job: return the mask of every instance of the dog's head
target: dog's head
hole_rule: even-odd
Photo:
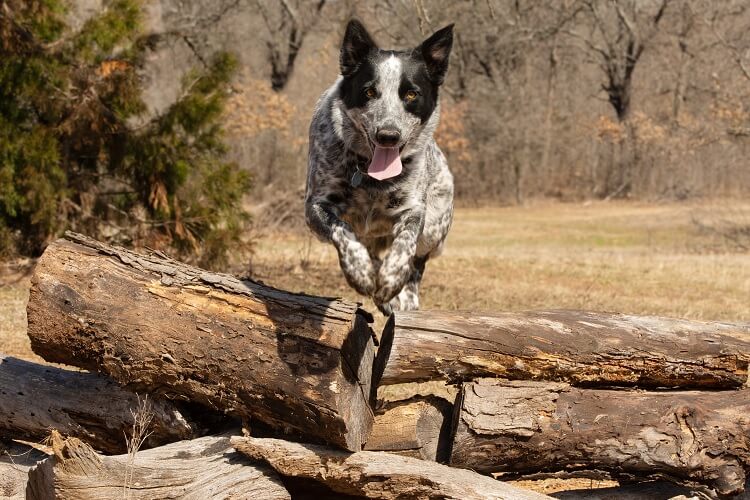
[[[347,26],[340,54],[341,72],[343,77],[340,88],[340,95],[347,114],[368,140],[376,155],[379,148],[392,149],[398,147],[400,151],[419,136],[437,107],[438,89],[445,77],[453,39],[453,24],[436,32],[416,48],[404,51],[380,50],[362,24],[356,20],[351,20]]]

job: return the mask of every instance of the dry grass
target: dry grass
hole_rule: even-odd
[[[123,484],[123,491],[122,498],[125,500],[132,498],[133,475],[135,470],[135,462],[137,454],[145,442],[153,432],[148,430],[154,417],[153,407],[147,395],[142,399],[138,395],[138,407],[130,410],[133,420],[133,424],[130,435],[125,435],[127,447],[127,461],[125,467],[125,476]]]
[[[29,262],[5,264],[0,263],[0,349],[1,353],[26,359],[39,361],[42,360],[31,352],[30,342],[26,334],[26,304],[28,300],[31,267]]]
[[[444,255],[428,264],[422,294],[423,308],[518,310],[544,308],[574,308],[672,316],[712,320],[748,320],[747,299],[750,295],[750,253],[739,252],[731,240],[724,241],[718,231],[706,231],[706,225],[719,219],[723,227],[733,220],[743,224],[750,222],[750,204],[724,202],[695,205],[616,203],[561,204],[544,202],[523,207],[459,209]],[[333,248],[310,237],[307,233],[275,233],[256,241],[253,275],[269,284],[289,290],[361,300],[342,279]],[[29,282],[22,269],[6,267],[0,284],[0,352],[38,361],[31,352],[26,334],[25,308]]]
[[[423,308],[517,310],[545,308],[571,308],[673,316],[699,319],[748,320],[747,299],[750,295],[750,254],[732,251],[715,237],[695,226],[695,212],[712,213],[724,205],[704,204],[699,206],[670,204],[600,203],[581,204],[541,203],[526,207],[459,209],[443,256],[428,263],[423,287],[422,300]],[[256,276],[274,286],[316,294],[358,297],[349,290],[338,269],[334,249],[306,235],[278,234],[258,242],[253,271]],[[749,221],[750,205],[733,204],[731,214]]]

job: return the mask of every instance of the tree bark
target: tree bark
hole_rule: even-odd
[[[572,388],[568,384],[488,379],[464,384],[456,410],[451,465],[470,468],[482,472],[502,472],[531,473],[545,471],[592,469],[646,476],[666,477],[690,485],[702,483],[725,495],[742,492],[745,482],[744,467],[750,466],[750,390],[715,392],[680,391],[674,392],[645,392]]]
[[[231,441],[235,449],[253,459],[265,461],[279,473],[288,476],[308,478],[323,483],[336,492],[382,499],[412,498],[431,499],[455,499],[466,500],[491,498],[521,500],[550,498],[543,495],[517,488],[467,470],[455,469],[439,464],[388,453],[364,451],[355,453],[349,453],[320,446],[296,443],[281,440],[246,437],[233,437]]]
[[[251,498],[255,500],[278,500],[291,498],[277,476],[269,467],[257,465],[233,450],[229,444],[229,437],[211,436],[176,443],[128,455],[102,456],[80,441],[74,438],[52,444],[56,454],[30,471],[27,498],[31,500],[46,500],[52,498],[59,500],[109,500],[119,498],[137,500],[154,500],[168,498],[178,498],[188,500],[203,500],[211,498]]]
[[[376,362],[376,380],[381,372],[380,385],[443,379],[454,382],[487,376],[517,379],[559,380],[582,386],[625,386],[703,388],[737,388],[747,383],[750,358],[750,325],[717,323],[575,311],[549,311],[494,314],[428,311],[400,312],[386,326]]]
[[[376,414],[372,430],[364,449],[368,451],[385,451],[405,456],[426,460],[443,462],[448,461],[452,405],[438,397],[416,399],[389,405]]]
[[[169,398],[189,400],[242,417],[254,417],[266,424],[316,437],[351,450],[359,450],[370,430],[373,416],[368,404],[374,347],[369,322],[373,318],[352,302],[285,292],[257,283],[191,267],[157,254],[145,255],[100,243],[69,232],[66,239],[52,243],[39,260],[33,277],[28,308],[29,334],[33,350],[45,359],[104,372],[130,388],[163,394]]]
[[[140,405],[147,404],[153,416],[144,448],[193,437],[196,430],[172,403],[158,398],[142,397],[123,389],[109,378],[92,373],[71,371],[0,355],[0,437],[35,441],[45,438],[53,428],[65,435],[79,438],[95,448],[106,453],[122,453],[126,451],[126,436],[130,435],[134,421],[134,414]]]

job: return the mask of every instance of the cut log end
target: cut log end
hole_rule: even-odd
[[[452,405],[439,398],[421,398],[392,404],[379,411],[375,418],[371,434],[364,448],[368,451],[384,451],[425,460],[443,462],[447,461],[449,452]]]

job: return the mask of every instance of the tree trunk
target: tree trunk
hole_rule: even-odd
[[[368,404],[374,347],[369,322],[373,318],[354,303],[281,291],[265,285],[191,267],[157,254],[144,255],[100,243],[69,232],[66,239],[53,242],[38,261],[32,283],[28,308],[29,330],[33,350],[45,359],[102,371],[129,387],[192,401],[242,417],[253,417],[270,425],[316,437],[351,450],[359,450],[370,430],[373,416]]]
[[[647,387],[730,388],[742,387],[747,381],[750,358],[750,326],[611,314],[570,311],[551,311],[491,314],[429,311],[399,312],[386,325],[376,365],[376,374],[382,373],[381,385],[440,379],[459,381],[486,376],[497,376],[512,379],[565,380],[575,385],[598,386],[618,385]]]
[[[416,399],[389,405],[379,412],[375,417],[372,431],[364,448],[368,451],[384,451],[425,460],[444,462],[448,460],[452,405],[438,397]]]
[[[742,492],[745,481],[744,467],[750,466],[750,390],[723,392],[650,392],[580,389],[561,383],[553,383],[484,379],[464,385],[456,410],[451,465],[470,468],[482,472],[504,472],[527,473],[562,470],[595,469],[648,476],[665,476],[687,484],[704,483],[724,495]]]
[[[549,166],[549,159],[552,146],[553,126],[554,109],[557,102],[556,97],[556,80],[558,63],[557,48],[558,41],[557,35],[553,35],[548,59],[549,63],[549,67],[547,76],[545,102],[544,135],[542,154],[539,171],[542,176],[551,177],[551,172]],[[547,186],[542,185],[542,192],[547,191]]]
[[[260,500],[279,500],[291,498],[278,477],[270,468],[252,462],[232,449],[229,443],[229,437],[211,436],[176,443],[132,454],[113,456],[101,456],[76,438],[52,440],[56,454],[30,471],[27,498],[31,500],[109,500],[114,499],[153,500],[171,498],[190,500],[203,500],[213,498],[238,498]]]
[[[92,373],[71,371],[0,355],[0,437],[36,441],[47,437],[53,428],[65,435],[79,438],[98,450],[108,453],[122,453],[126,451],[126,436],[130,435],[134,421],[134,413],[143,405],[147,405],[153,417],[149,429],[150,434],[143,448],[194,437],[194,428],[173,404],[162,399],[142,397],[123,389],[109,378]]]
[[[353,454],[315,445],[295,443],[283,440],[246,437],[233,437],[231,443],[237,450],[253,459],[265,461],[279,473],[287,476],[300,477],[322,482],[335,491],[342,493],[384,499],[410,498],[433,499],[455,499],[466,500],[491,498],[520,500],[550,498],[543,495],[517,488],[467,470],[455,469],[439,464],[388,453],[364,451]]]

